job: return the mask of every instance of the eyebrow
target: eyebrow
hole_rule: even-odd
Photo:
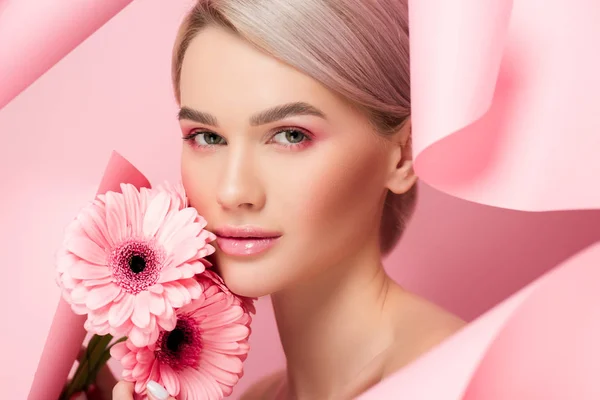
[[[310,115],[325,119],[327,119],[325,113],[310,104],[303,102],[294,102],[273,107],[260,112],[251,116],[249,120],[251,126],[256,126],[270,123],[293,116],[304,115]],[[218,122],[216,117],[208,113],[183,106],[179,111],[178,116],[178,120],[188,120],[207,125],[218,127]]]

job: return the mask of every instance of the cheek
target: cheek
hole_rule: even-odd
[[[209,174],[206,174],[206,161],[201,166],[198,160],[192,155],[186,154],[185,149],[181,161],[181,179],[191,206],[197,209],[200,214],[209,221],[211,220],[211,213],[214,207],[211,205],[215,197],[210,194],[214,194],[216,189],[216,179]]]
[[[321,161],[313,163],[310,174],[304,178],[302,183],[295,190],[298,214],[303,216],[297,220],[305,230],[309,230],[323,238],[324,233],[346,238],[356,232],[356,227],[361,226],[366,232],[372,232],[368,227],[376,227],[379,222],[377,218],[379,210],[379,206],[384,190],[383,170],[377,161],[382,159],[373,151],[365,151],[364,147],[357,149],[344,149],[339,149],[319,158]]]

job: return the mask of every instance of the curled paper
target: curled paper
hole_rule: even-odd
[[[71,307],[61,298],[53,319],[29,394],[28,400],[44,400],[58,398],[63,387],[68,377],[69,372],[85,338],[86,332],[84,328],[85,316],[77,315],[72,312]],[[110,191],[120,192],[120,183],[130,183],[138,188],[151,186],[145,176],[117,152],[113,152],[101,180],[97,194],[101,194]]]
[[[600,361],[600,347],[597,340],[600,330],[600,272],[597,265],[600,258],[600,242],[579,253],[472,322],[455,335],[404,369],[393,375],[363,395],[360,400],[403,398],[414,400],[464,400],[593,399],[600,398],[600,386],[596,377]]]
[[[543,278],[543,283],[531,293],[499,332],[473,376],[463,400],[541,399],[548,400],[579,399],[600,399],[600,382],[597,375],[600,370],[600,293],[600,242],[573,257]]]
[[[596,117],[600,96],[600,53],[593,51],[600,36],[600,3],[584,0],[567,3],[555,0],[476,1],[462,0],[450,2],[438,1],[413,1],[409,2],[411,39],[412,115],[416,172],[424,182],[442,191],[462,199],[492,206],[525,211],[575,210],[600,208],[600,158],[595,154],[600,147],[600,120]],[[416,361],[364,394],[360,399],[407,398],[414,400],[457,400],[600,399],[600,388],[596,374],[599,369],[600,299],[600,242],[577,254],[468,325],[455,335]]]
[[[0,0],[0,109],[3,107],[83,41],[124,8],[131,0],[76,1],[62,0]]]
[[[594,209],[600,207],[600,185],[596,184],[600,171],[600,121],[597,117],[597,108],[600,103],[600,53],[595,50],[600,36],[600,3],[593,0],[560,1],[556,0],[495,0],[419,1],[409,1],[411,46],[412,116],[414,140],[415,168],[422,180],[439,190],[463,199],[491,206],[527,211]]]
[[[415,167],[422,181],[456,197],[492,206],[528,211],[562,210],[596,208],[600,205],[599,186],[595,184],[600,173],[596,149],[600,148],[600,122],[594,116],[600,90],[596,41],[600,34],[596,21],[600,18],[600,4],[594,0],[577,0],[569,3],[556,0],[526,0],[504,1],[456,0],[451,2],[434,1],[410,1],[412,100]],[[538,350],[527,353],[530,338],[519,333],[529,325],[513,324],[538,296],[547,281],[546,277],[538,280],[476,320],[436,349],[366,393],[361,399],[407,398],[417,400],[456,400],[483,393],[478,391],[493,379],[502,385],[506,378],[490,375],[488,371],[505,371],[522,360],[526,366]],[[26,8],[34,4],[34,0],[0,0],[0,108],[85,37],[80,32],[62,42],[71,44],[51,53],[40,52],[34,44],[45,43],[39,36],[54,38],[57,31],[45,30],[39,22],[53,15],[50,11],[27,18],[29,32],[16,30],[25,26]],[[50,398],[59,388],[74,357],[57,357],[58,329],[80,322],[62,319],[63,311],[59,310],[46,345],[30,396],[33,400]],[[147,2],[137,10],[139,19],[127,21],[111,39],[116,49],[120,34],[135,23],[155,27],[146,39],[154,44],[176,29],[176,18],[165,18],[157,2]],[[111,8],[117,1],[72,3],[59,0],[36,1],[39,11],[49,4],[67,4],[80,12],[88,7]],[[106,42],[95,47],[106,63],[116,54]],[[575,256],[563,271],[575,269],[572,265],[600,261],[595,250],[584,262]],[[73,340],[63,351],[75,353],[81,342],[78,335],[84,332],[75,330]],[[126,60],[132,71],[138,71],[145,60],[139,50],[138,66],[135,57]],[[500,392],[506,400],[518,400],[519,386]],[[575,385],[587,376],[564,375],[564,386]],[[59,21],[68,29],[87,20],[83,17]],[[569,307],[577,308],[579,301],[593,302],[595,298],[583,296],[570,299]],[[113,76],[100,76],[100,70],[94,70],[107,86],[115,81]],[[548,352],[550,366],[561,354]],[[56,60],[41,67],[35,62],[47,62],[49,53]],[[533,319],[531,323],[547,327],[548,321]],[[13,59],[27,66],[21,71],[16,68]],[[41,91],[36,96],[44,98],[55,94]],[[134,148],[143,154],[145,150],[137,141]],[[569,336],[553,336],[558,341],[568,340]],[[573,319],[571,323],[583,327],[581,320]],[[548,293],[560,293],[548,284]],[[512,331],[517,340],[505,339]],[[140,87],[130,86],[127,91],[139,91]],[[496,348],[501,348],[507,356],[503,358]],[[21,49],[15,43],[30,43]],[[53,129],[62,131],[66,127],[57,125]],[[15,32],[15,40],[5,40]],[[543,311],[553,311],[549,303]],[[151,114],[144,108],[140,115]],[[99,99],[96,108],[103,108]]]

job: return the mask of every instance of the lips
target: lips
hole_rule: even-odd
[[[281,233],[264,229],[259,227],[251,226],[227,226],[213,230],[217,237],[217,245],[225,254],[236,256],[246,256],[259,254],[264,252],[272,247],[277,243]]]
[[[217,236],[224,238],[239,239],[253,239],[276,238],[281,236],[281,233],[275,231],[269,230],[254,226],[226,226],[215,229],[214,232]]]

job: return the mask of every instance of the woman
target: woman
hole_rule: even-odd
[[[464,325],[460,319],[400,287],[386,275],[381,258],[395,246],[414,208],[417,179],[412,169],[407,0],[199,0],[182,25],[173,54],[173,79],[183,139],[182,178],[191,203],[209,222],[208,229],[218,234],[214,264],[232,291],[245,297],[271,296],[288,368],[255,384],[241,398],[245,399],[351,399],[431,349]],[[131,384],[119,383],[113,393],[116,400],[131,399]]]

